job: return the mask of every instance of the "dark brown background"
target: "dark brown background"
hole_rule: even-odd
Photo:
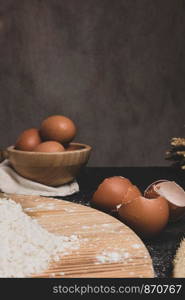
[[[170,137],[184,135],[185,83],[185,1],[163,0],[115,0],[41,0],[0,0],[0,127],[1,147],[5,147],[14,142],[19,132],[29,127],[38,126],[43,118],[52,114],[64,114],[75,120],[79,128],[79,132],[76,140],[92,145],[94,149],[89,165],[100,166],[132,166],[165,165],[164,153],[168,146]]]

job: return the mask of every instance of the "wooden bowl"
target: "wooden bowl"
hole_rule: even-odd
[[[26,178],[43,184],[56,187],[74,180],[76,176],[80,170],[88,161],[90,154],[92,148],[88,145],[77,143],[70,143],[71,150],[63,152],[46,153],[44,152],[35,152],[16,150],[13,145],[6,149],[6,156],[9,160],[11,165],[16,171],[17,173]],[[74,146],[76,149],[72,150]]]

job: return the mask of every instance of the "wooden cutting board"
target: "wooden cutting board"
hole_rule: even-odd
[[[73,234],[78,235],[80,242],[80,248],[71,252],[73,253],[63,256],[59,262],[52,262],[47,270],[41,274],[38,274],[32,277],[70,277],[74,278],[87,277],[121,278],[132,277],[154,277],[154,273],[150,256],[145,246],[138,236],[129,228],[115,218],[110,216],[95,209],[85,206],[57,199],[43,197],[33,196],[13,195],[1,194],[1,196],[13,199],[15,201],[20,203],[27,214],[38,220],[39,223],[50,232],[67,236]],[[103,263],[98,259],[107,256],[112,257],[112,253],[121,255],[122,259],[117,262],[107,262]]]
[[[179,246],[176,252],[173,262],[173,270],[172,277],[175,278],[185,278],[185,258],[184,260],[185,254],[185,240],[184,237],[181,241]]]

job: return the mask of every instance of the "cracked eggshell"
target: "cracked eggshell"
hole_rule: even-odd
[[[141,191],[139,190],[137,186],[132,185],[132,186],[129,187],[125,196],[124,199],[123,203],[129,203],[139,196],[142,196]]]
[[[167,200],[162,197],[152,198],[154,199],[149,199],[139,196],[131,201],[124,203],[119,207],[118,212],[120,219],[142,237],[151,237],[157,235],[166,225],[168,221],[169,215],[169,208]]]
[[[116,207],[121,204],[124,200],[125,195],[126,195],[128,190],[132,185],[131,181],[129,179],[119,176],[113,176],[115,177],[106,178],[98,187],[93,196],[91,201],[92,205],[107,211],[111,211],[116,210]]]
[[[165,198],[168,202],[170,213],[169,220],[173,222],[177,221],[182,217],[185,215],[185,192],[182,187],[181,187],[173,181],[162,180],[152,183],[145,191],[144,196],[148,198],[155,195],[156,196],[161,196]]]
[[[168,180],[162,179],[160,180],[158,180],[149,185],[144,192],[144,197],[151,199],[151,198],[155,198],[159,196],[155,190],[154,191],[154,186],[158,184],[159,183],[167,181]]]
[[[133,185],[129,187],[125,196],[122,203],[118,205],[117,206],[117,211],[120,208],[123,203],[125,204],[129,203],[139,196],[142,196],[141,192],[138,188],[138,187]]]
[[[172,221],[176,221],[183,217],[185,213],[185,193],[184,189],[173,181],[165,181],[167,182],[162,182],[153,187],[156,192],[157,193],[163,197],[168,200],[169,205],[170,209],[170,220]]]

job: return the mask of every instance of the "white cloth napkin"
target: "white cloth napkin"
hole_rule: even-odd
[[[31,195],[52,196],[66,196],[71,195],[79,191],[79,186],[78,184],[75,179],[73,182],[57,187],[53,187],[45,185],[32,181],[20,176],[20,175],[16,173],[10,165],[8,161],[9,160],[4,160],[0,165],[0,189],[2,192],[9,193],[18,194]]]

